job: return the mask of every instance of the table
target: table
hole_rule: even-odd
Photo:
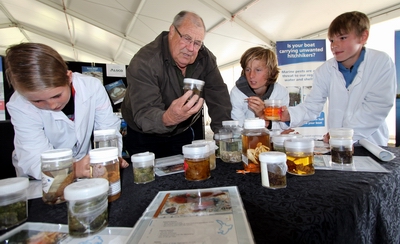
[[[398,157],[390,162],[381,162],[362,147],[356,147],[355,152],[357,156],[371,156],[392,172],[385,173],[351,172],[317,170],[314,176],[287,176],[287,189],[272,190],[262,187],[260,174],[237,174],[235,170],[243,168],[241,164],[228,164],[221,161],[217,161],[217,168],[213,170],[211,178],[205,181],[197,182],[185,181],[183,173],[160,177],[156,176],[156,180],[148,184],[138,185],[133,183],[132,167],[122,170],[122,193],[119,199],[109,204],[109,226],[122,227],[133,227],[152,200],[159,191],[187,189],[208,188],[222,186],[237,186],[239,190],[256,243],[400,243],[400,148],[384,148],[394,153]],[[47,205],[40,199],[29,200],[28,208],[29,214],[28,221],[67,224],[67,209],[65,203],[53,206]]]

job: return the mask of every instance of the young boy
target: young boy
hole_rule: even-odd
[[[368,39],[370,23],[368,17],[360,12],[355,11],[342,14],[335,18],[329,26],[328,35],[334,57],[323,64],[315,71],[314,76],[313,88],[304,102],[295,107],[282,108],[281,121],[290,121],[290,127],[296,127],[316,118],[323,109],[325,103],[329,98],[328,117],[328,128],[352,128],[354,132],[353,140],[357,141],[364,138],[378,145],[386,146],[389,138],[388,129],[385,120],[394,103],[397,89],[394,63],[386,53],[364,47]]]

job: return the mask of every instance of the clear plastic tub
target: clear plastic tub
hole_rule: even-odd
[[[89,152],[90,160],[90,171],[91,169],[90,178],[103,178],[109,181],[109,202],[116,200],[120,197],[121,193],[120,172],[118,154],[118,148],[114,147],[105,147],[101,148],[94,149]]]
[[[142,153],[138,153],[131,156],[132,168],[133,166],[134,183],[139,184],[143,184],[151,182],[155,180],[154,163],[155,165],[155,157],[154,153],[150,152],[144,152]]]
[[[6,230],[10,228],[20,224],[26,221],[28,217],[27,190],[29,186],[29,182],[28,178],[22,177],[14,177],[0,180],[0,230]]]
[[[315,173],[314,162],[314,140],[309,138],[295,138],[289,139],[284,141],[285,150],[287,157],[288,173],[295,175],[303,176],[312,175]]]
[[[116,130],[114,129],[107,129],[103,130],[95,130],[94,133],[94,148],[111,147],[118,147],[118,140],[116,134]]]
[[[63,194],[65,187],[74,182],[75,176],[73,169],[73,164],[72,149],[54,149],[52,150],[46,151],[41,154],[42,187],[42,198],[45,203],[50,204],[58,204],[66,201]]]
[[[210,165],[209,158],[209,148],[208,144],[190,144],[182,146],[182,152],[184,156],[185,179],[192,181],[199,181],[208,179],[211,175]]]
[[[67,201],[68,213],[68,221],[69,235],[73,237],[84,237],[95,234],[99,232],[108,226],[108,195],[109,185],[107,179],[97,178],[92,179],[85,179],[74,183],[67,186],[64,191],[64,196]]]

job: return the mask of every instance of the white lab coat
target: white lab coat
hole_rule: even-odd
[[[41,179],[41,153],[48,150],[55,149],[68,148],[72,149],[74,159],[79,160],[85,156],[91,149],[91,137],[93,130],[110,129],[116,129],[119,143],[119,153],[121,156],[122,146],[122,137],[119,132],[120,126],[120,120],[113,112],[110,100],[101,82],[96,78],[83,75],[79,73],[73,73],[73,84],[75,91],[75,118],[74,122],[68,119],[66,115],[61,111],[57,112],[38,109],[17,92],[14,92],[6,106],[11,117],[11,121],[14,127],[15,135],[14,142],[13,163],[16,170],[17,176],[31,176],[37,179]]]
[[[233,120],[239,121],[239,126],[243,126],[245,119],[251,118],[255,118],[255,115],[253,111],[249,109],[248,103],[244,100],[249,97],[246,95],[235,86],[234,86],[230,93],[230,98],[232,106],[231,116]],[[279,84],[275,83],[273,92],[271,94],[269,99],[273,99],[282,100],[282,106],[289,106],[289,94],[286,88]],[[277,129],[281,130],[286,129],[289,127],[285,123],[281,122],[272,122],[272,126],[271,129]]]
[[[359,66],[357,74],[352,83],[347,89],[345,86],[345,80],[342,74],[339,70],[337,61],[333,58],[327,61],[318,68],[314,74],[314,80],[312,90],[303,103],[288,109],[291,119],[290,127],[295,127],[300,126],[308,121],[316,119],[322,110],[327,99],[329,100],[327,124],[328,128],[352,128],[354,132],[353,140],[356,141],[365,138],[375,144],[385,146],[388,144],[389,134],[385,120],[394,104],[397,90],[395,67],[393,62],[389,56],[383,52],[366,48],[364,60]]]

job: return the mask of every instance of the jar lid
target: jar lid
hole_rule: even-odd
[[[131,156],[131,162],[134,163],[138,162],[138,163],[142,162],[153,161],[155,158],[155,154],[147,151],[147,152],[138,153]]]
[[[200,143],[196,144],[189,144],[182,146],[182,151],[184,155],[186,154],[197,155],[204,154],[208,154],[209,150],[209,145],[206,143]]]
[[[259,154],[259,158],[260,162],[273,163],[282,163],[282,162],[286,163],[286,154],[282,152],[272,151],[268,151],[270,152],[264,152]]]
[[[329,135],[330,137],[339,138],[352,138],[354,133],[354,130],[350,128],[332,128],[330,129],[329,130]]]
[[[268,100],[264,100],[264,104],[267,106],[272,106],[270,105],[277,106],[281,106],[282,102],[282,100],[272,99],[266,99]]]
[[[216,144],[214,140],[196,140],[192,141],[192,144],[208,144],[209,148],[209,151],[212,151],[217,149]]]
[[[65,199],[70,201],[83,200],[102,195],[103,194],[109,191],[109,181],[103,178],[92,178],[90,179],[85,179],[68,185],[64,190],[64,197]]]
[[[297,138],[301,137],[300,135],[296,134],[279,134],[281,135],[276,135],[272,136],[271,140],[273,141],[271,142],[278,144],[283,145],[285,140],[291,139],[293,138]]]
[[[269,132],[270,136],[276,136],[281,134],[281,129],[271,129]]]
[[[184,84],[194,84],[203,86],[205,82],[201,80],[190,78],[184,78]]]
[[[46,151],[42,153],[41,154],[41,159],[51,159],[64,157],[71,156],[72,158],[72,150],[67,148],[62,148],[64,149],[54,149]]]
[[[90,163],[101,163],[109,161],[114,159],[118,157],[118,148],[116,147],[102,147],[104,148],[99,148],[93,149],[89,151],[90,161]]]
[[[332,146],[352,146],[353,144],[353,140],[351,139],[336,139],[332,138],[329,140],[329,144]]]
[[[239,121],[235,120],[229,120],[225,121],[222,121],[222,126],[239,126]]]
[[[244,124],[244,128],[247,129],[258,129],[265,128],[265,120],[258,118],[251,118],[249,119],[245,119]]]
[[[94,136],[101,136],[112,135],[116,135],[116,130],[114,129],[106,129],[104,130],[95,130],[94,132]]]
[[[314,147],[314,140],[310,138],[291,138],[293,139],[288,139],[284,141],[284,144],[285,148],[298,149],[313,149]]]
[[[0,194],[1,196],[17,192],[18,191],[28,188],[29,184],[29,179],[25,177],[14,177],[12,178],[8,178],[0,180]]]

